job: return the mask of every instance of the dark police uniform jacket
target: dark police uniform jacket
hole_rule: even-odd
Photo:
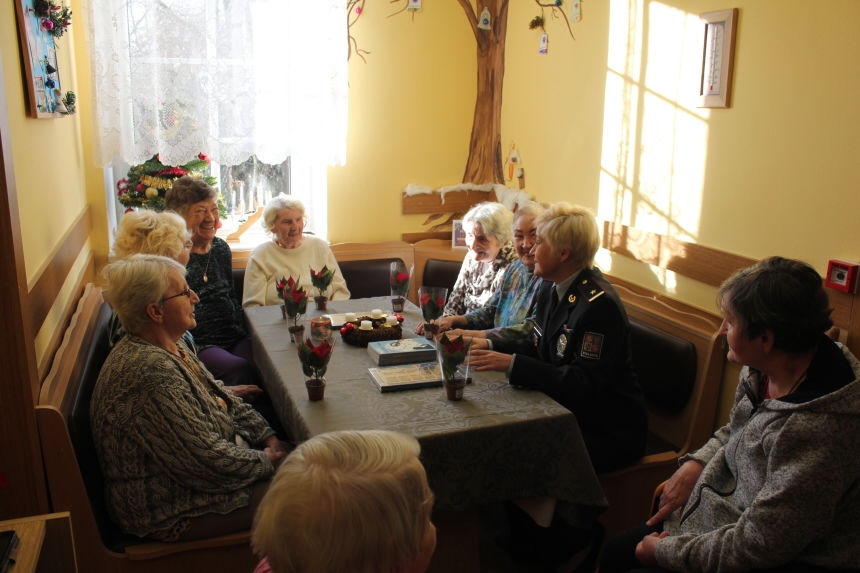
[[[493,341],[494,350],[516,355],[510,377],[510,384],[540,390],[573,412],[576,416],[594,468],[599,473],[621,468],[636,462],[643,455],[647,439],[647,413],[642,393],[631,364],[630,326],[626,312],[616,291],[603,277],[598,268],[582,270],[552,312],[552,295],[556,284],[546,281],[538,290],[536,308],[536,324],[533,336],[527,339]]]

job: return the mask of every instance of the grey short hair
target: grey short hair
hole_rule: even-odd
[[[421,555],[430,519],[432,497],[418,459],[421,447],[413,436],[387,431],[372,430],[368,431],[339,431],[318,435],[298,446],[282,463],[257,511],[252,542],[255,551],[268,558],[273,571],[280,573],[297,573],[307,571],[346,571],[387,573],[398,570]]]
[[[518,220],[523,216],[532,216],[536,218],[548,208],[549,204],[532,201],[528,201],[519,207],[513,215],[513,219],[511,225],[512,234],[513,232]]]
[[[208,199],[212,199],[217,200],[218,193],[213,188],[201,179],[189,176],[183,176],[175,180],[172,187],[165,193],[165,206],[169,209],[174,211],[184,216],[191,205],[195,204]]]
[[[186,269],[175,260],[162,256],[146,254],[134,254],[125,259],[118,260],[106,266],[103,273],[108,282],[105,294],[106,298],[116,313],[125,331],[133,335],[140,335],[151,322],[146,311],[147,305],[154,303],[159,304],[165,296],[170,285],[168,273],[171,269],[180,272],[184,278]]]
[[[307,218],[304,204],[300,200],[290,196],[284,195],[279,195],[272,198],[266,206],[263,213],[261,224],[266,231],[271,233],[273,230],[280,211],[288,209],[292,210],[296,210],[300,212],[305,224],[307,224]]]
[[[463,218],[463,222],[480,223],[485,234],[496,238],[500,243],[504,244],[510,241],[511,237],[511,230],[513,219],[513,213],[500,203],[492,202],[482,202],[471,208]]]
[[[535,223],[540,239],[546,242],[553,252],[558,252],[566,248],[570,250],[570,259],[581,268],[592,268],[595,256],[600,246],[600,239],[599,230],[595,217],[587,208],[566,202],[560,202],[552,205],[537,218]]]
[[[171,212],[157,212],[146,209],[127,213],[122,217],[115,233],[116,238],[114,247],[117,257],[124,258],[137,253],[160,255],[175,259],[179,257],[185,247],[185,243],[191,238],[191,232],[187,229],[185,220],[178,214]]]

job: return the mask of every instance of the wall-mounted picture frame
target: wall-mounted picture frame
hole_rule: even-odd
[[[455,248],[460,247],[465,248],[467,247],[466,240],[466,234],[463,228],[462,221],[461,219],[456,219],[451,221],[452,225],[452,247]]]
[[[50,18],[40,14],[34,5],[38,0],[15,0],[22,57],[28,102],[28,115],[37,119],[65,117],[65,107],[62,102],[63,94],[57,57],[56,33],[49,32],[55,25],[46,23]],[[42,2],[39,8],[44,11],[44,5],[51,3]]]
[[[733,66],[738,14],[738,9],[734,8],[700,14],[700,19],[704,24],[702,67],[699,88],[700,102],[698,107],[705,108],[730,108],[733,73]]]

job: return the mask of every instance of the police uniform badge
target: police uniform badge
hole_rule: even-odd
[[[567,328],[567,324],[565,324],[562,333],[557,340],[556,349],[558,358],[563,358],[567,347],[571,339],[571,331]]]
[[[604,335],[590,332],[584,332],[582,347],[580,353],[581,357],[599,360],[600,358],[604,341]]]
[[[533,324],[533,328],[531,336],[535,347],[537,347],[540,345],[540,341],[543,334],[541,328],[537,324]]]

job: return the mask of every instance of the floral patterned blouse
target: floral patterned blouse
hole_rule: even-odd
[[[495,259],[490,263],[481,263],[468,256],[464,261],[443,313],[443,316],[451,316],[462,315],[485,306],[492,296],[499,288],[505,269],[511,262],[518,259],[516,252],[511,243],[507,242],[503,245]]]
[[[486,330],[487,338],[525,338],[531,332],[537,292],[543,281],[540,277],[536,277],[519,259],[507,266],[499,286],[485,306],[465,314],[468,330]]]

